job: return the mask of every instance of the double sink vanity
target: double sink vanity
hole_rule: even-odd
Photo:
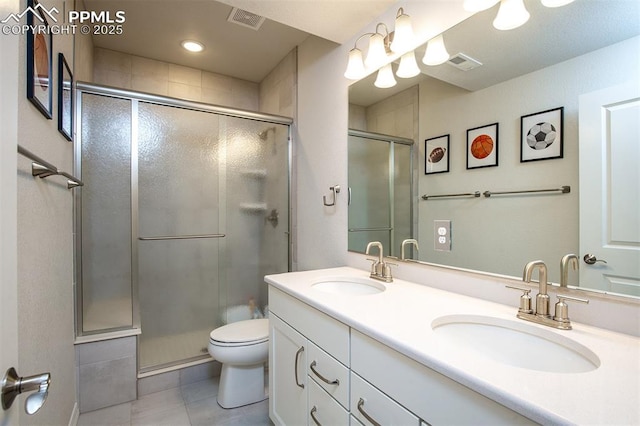
[[[636,337],[574,322],[571,330],[561,330],[518,319],[518,294],[513,292],[513,307],[395,278],[392,282],[372,279],[367,271],[351,267],[329,269],[271,275],[264,278],[269,285],[270,330],[270,418],[276,424],[340,425],[509,424],[595,424],[629,425],[640,424],[640,340]]]

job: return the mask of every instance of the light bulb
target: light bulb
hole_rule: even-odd
[[[376,87],[383,88],[388,88],[392,87],[396,85],[396,81],[393,75],[393,72],[391,64],[387,64],[379,70],[377,76],[376,80],[374,84]]]
[[[344,75],[347,79],[358,80],[364,77],[366,73],[363,62],[362,51],[357,48],[353,48],[349,53],[349,58],[347,68]]]
[[[524,5],[523,0],[501,0],[501,4],[496,17],[492,24],[496,29],[503,30],[508,30],[517,28],[527,22],[530,16]]]
[[[410,51],[402,55],[399,66],[396,72],[396,76],[400,78],[410,78],[415,76],[419,74],[420,70],[416,62],[414,51]]]
[[[450,56],[445,46],[442,34],[441,34],[428,41],[427,46],[424,57],[422,61],[427,65],[434,66],[439,65],[447,61]]]
[[[188,40],[184,40],[181,44],[183,48],[191,52],[197,53],[198,52],[202,52],[200,51],[204,50],[204,46],[200,43],[196,41]]]

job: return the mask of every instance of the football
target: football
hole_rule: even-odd
[[[538,150],[546,149],[548,147],[555,141],[557,136],[555,127],[551,124],[547,122],[541,122],[543,123],[538,123],[531,127],[528,132],[526,137],[528,145],[533,149]]]

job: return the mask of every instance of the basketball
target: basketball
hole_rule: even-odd
[[[494,144],[492,139],[489,135],[483,134],[476,137],[473,141],[470,148],[471,154],[477,159],[483,159],[490,155],[493,150],[493,146]]]

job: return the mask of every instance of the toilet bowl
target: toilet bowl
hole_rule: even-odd
[[[253,319],[235,322],[215,329],[211,332],[208,347],[209,354],[216,360],[222,363],[222,368],[219,389],[217,398],[218,404],[224,408],[232,408],[250,404],[261,401],[267,398],[264,384],[264,365],[268,358],[268,340],[269,332],[267,319]]]

